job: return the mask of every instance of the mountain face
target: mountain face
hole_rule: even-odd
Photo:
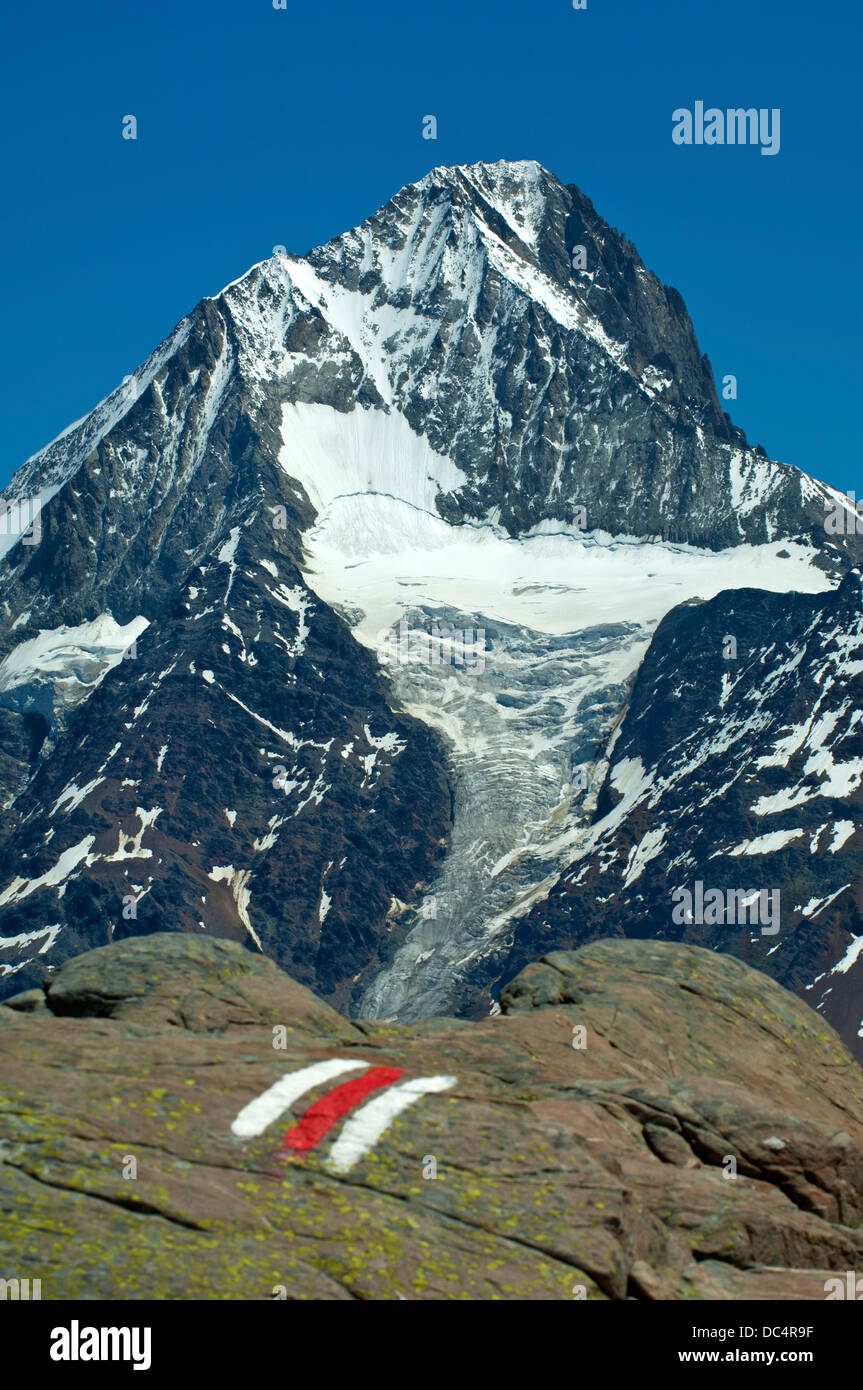
[[[433,1019],[404,1027],[344,1019],[262,956],[199,934],[162,934],[91,951],[61,965],[42,990],[0,1009],[0,1064],[11,1098],[0,1106],[0,1254],[19,1279],[40,1280],[42,1299],[174,1299],[813,1300],[842,1294],[863,1253],[863,1074],[824,1020],[773,981],[733,959],[687,945],[607,940],[532,964],[501,992],[502,1016],[473,1021]]]
[[[828,595],[772,594],[753,589],[721,594],[708,603],[680,606],[664,619],[639,670],[600,791],[594,822],[573,847],[572,862],[549,893],[521,923],[505,970],[511,971],[540,952],[614,934],[684,941],[730,953],[769,973],[824,1014],[863,1060],[863,1001],[861,995],[863,844],[859,835],[863,752],[863,614],[860,571],[854,570]],[[721,655],[730,637],[737,643],[734,657]]]
[[[660,283],[582,194],[531,162],[434,170],[354,230],[301,258],[279,252],[194,310],[132,378],[17,472],[5,498],[40,502],[38,544],[8,534],[0,579],[0,784],[1,788],[0,988],[8,995],[36,984],[72,955],[123,937],[178,931],[231,937],[266,955],[343,1010],[376,1017],[487,1012],[510,960],[586,934],[667,934],[670,909],[661,866],[737,884],[743,843],[758,840],[765,797],[803,788],[806,816],[764,812],[773,837],[754,866],[792,912],[781,950],[753,947],[760,965],[802,991],[853,955],[854,915],[836,885],[853,885],[856,777],[833,777],[825,760],[841,730],[853,759],[851,599],[837,585],[863,558],[858,536],[825,528],[825,509],[849,507],[833,489],[752,449],[723,412],[680,296]],[[803,766],[782,712],[807,730],[823,696],[830,725]],[[772,756],[778,763],[741,772],[721,810],[705,802],[701,780]],[[649,806],[620,771],[622,758],[654,775]],[[728,930],[697,941],[745,955],[743,935]],[[802,844],[823,804],[824,837],[804,862]],[[836,648],[819,648],[807,623],[834,623]],[[724,626],[738,639],[736,666],[723,658]],[[668,641],[688,621],[695,648]],[[677,771],[656,741],[689,757]],[[621,862],[637,838],[639,875]]]

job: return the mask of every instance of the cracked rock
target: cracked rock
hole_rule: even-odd
[[[681,944],[605,940],[534,963],[503,991],[501,1015],[474,1022],[441,1018],[404,1025],[367,1021],[358,1029],[268,961],[233,942],[160,933],[96,949],[65,963],[50,979],[44,1009],[0,1008],[0,1263],[42,1283],[44,1299],[571,1299],[580,1285],[589,1299],[821,1299],[826,1280],[863,1259],[863,1073],[824,1021],[775,982],[728,957]],[[392,1098],[412,1086],[411,1103],[393,1111]],[[586,1029],[586,1047],[572,1046],[578,1028]]]

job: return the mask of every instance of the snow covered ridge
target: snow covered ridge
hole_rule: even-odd
[[[537,161],[513,161],[501,160],[494,163],[480,163],[470,166],[437,166],[417,184],[418,189],[429,189],[443,181],[462,183],[476,190],[484,201],[502,217],[525,245],[536,247],[548,204],[547,185],[550,176]]]
[[[191,321],[187,318],[182,321],[137,371],[123,379],[117,388],[95,406],[90,413],[67,427],[52,441],[27,460],[0,494],[2,498],[12,500],[33,495],[39,496],[43,509],[104,437],[121,422],[147,388],[186,340],[190,332]]]

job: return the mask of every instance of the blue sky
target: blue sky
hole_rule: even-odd
[[[634,241],[646,265],[682,293],[717,379],[734,373],[739,397],[726,408],[755,444],[844,488],[863,493],[857,424],[861,306],[859,58],[863,21],[850,0],[723,0],[590,0],[582,12],[570,0],[344,3],[273,8],[272,0],[114,0],[46,1],[6,12],[0,90],[6,216],[0,226],[5,271],[0,484],[33,452],[90,408],[141,362],[191,307],[281,245],[301,253],[357,223],[433,165],[530,157],[582,188],[605,218]],[[680,147],[671,143],[672,111],[701,99],[709,105],[781,108],[781,150],[772,158],[753,147]],[[438,140],[422,139],[422,117],[437,116]],[[137,117],[138,140],[122,139],[122,117]]]

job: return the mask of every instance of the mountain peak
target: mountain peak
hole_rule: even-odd
[[[0,994],[33,983],[84,946],[177,926],[245,940],[345,1007],[388,1018],[485,1007],[510,939],[536,941],[524,905],[571,911],[549,895],[553,876],[567,874],[590,815],[626,816],[651,750],[636,742],[604,805],[598,772],[587,803],[567,793],[575,768],[603,768],[644,652],[670,608],[740,586],[817,595],[862,556],[858,535],[824,532],[825,488],[752,450],[725,417],[680,296],[662,286],[586,199],[531,160],[433,169],[356,227],[303,257],[279,253],[198,306],[123,387],[18,473],[10,496],[41,499],[40,539],[14,536],[0,573],[0,784],[5,805],[0,842],[10,875],[0,881]],[[766,677],[768,658],[749,662],[743,623],[720,606],[686,689],[706,689],[693,739],[725,708],[749,710],[749,686],[732,691],[734,668],[718,655],[728,634],[740,641],[741,669]],[[743,808],[725,847],[805,841],[802,822],[751,840],[751,818],[774,793],[767,780]],[[622,876],[637,894],[659,866],[659,824]],[[785,609],[744,598],[754,634],[772,633]],[[801,645],[799,622],[817,609],[787,600],[788,647]],[[852,605],[844,598],[830,630],[843,652]],[[837,775],[824,787],[833,801],[852,782]],[[811,662],[810,709],[824,693]],[[852,819],[835,821],[837,855]],[[724,761],[710,785],[725,786]]]
[[[416,183],[418,187],[427,187],[442,182],[457,184],[468,184],[485,194],[492,192],[508,193],[519,189],[528,192],[539,188],[543,182],[560,186],[554,175],[535,160],[512,160],[503,159],[492,162],[478,161],[472,164],[442,165],[434,167]]]
[[[536,242],[546,210],[548,190],[553,186],[561,187],[555,178],[535,160],[514,161],[500,160],[493,163],[480,162],[470,165],[436,166],[416,186],[425,190],[444,184],[459,190],[467,189],[504,218],[521,239],[529,244]]]

